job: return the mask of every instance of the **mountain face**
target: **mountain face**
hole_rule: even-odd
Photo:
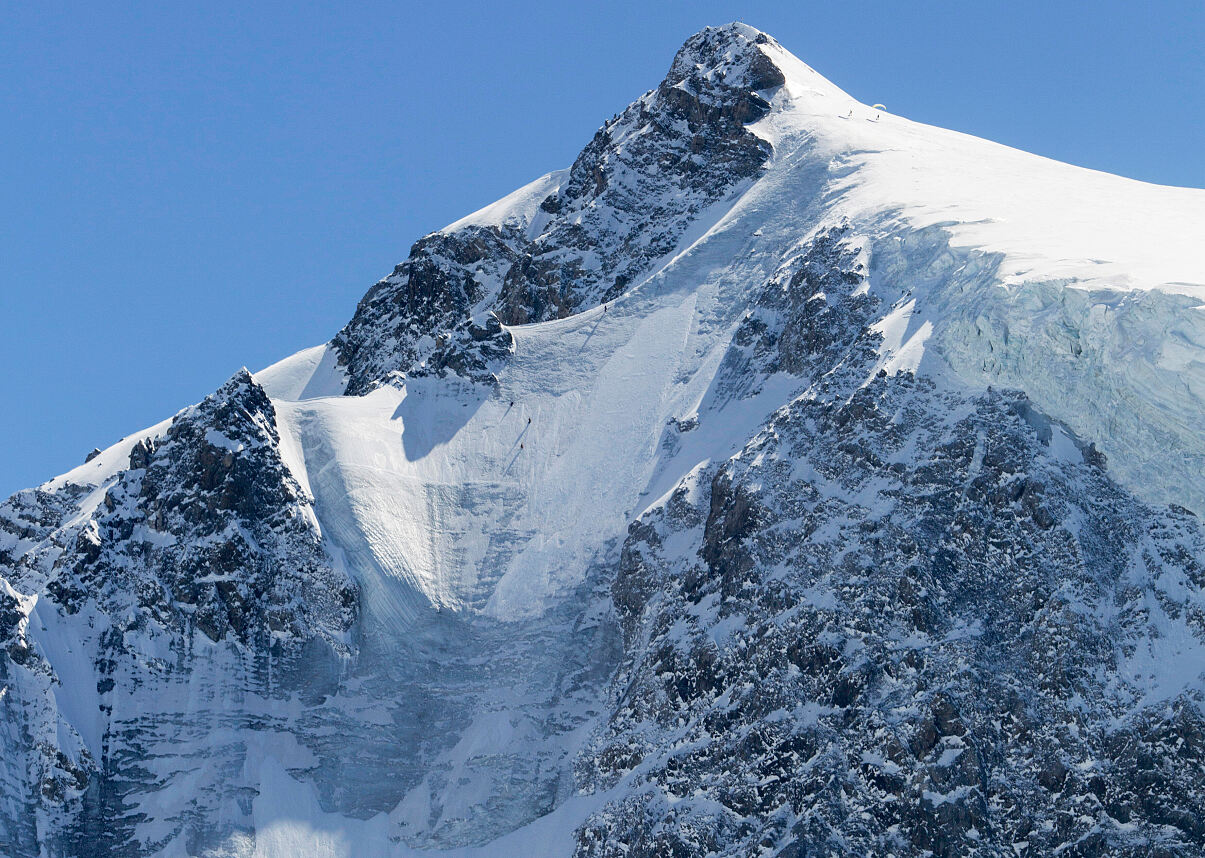
[[[1199,855],[1205,852],[1205,287],[1205,191],[1150,186],[1053,162],[864,107],[753,28],[733,23],[689,38],[663,82],[601,128],[572,164],[419,241],[331,341],[254,374],[242,371],[201,403],[98,453],[81,467],[0,505],[0,854],[15,856],[523,855],[528,856]]]

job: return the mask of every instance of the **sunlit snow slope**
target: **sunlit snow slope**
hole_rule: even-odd
[[[410,611],[412,595],[435,605],[511,618],[540,612],[545,599],[578,581],[594,552],[621,533],[641,507],[702,460],[728,456],[781,401],[781,395],[735,405],[673,456],[667,455],[662,438],[671,421],[691,418],[714,386],[717,367],[754,292],[799,246],[802,238],[826,224],[845,223],[869,241],[870,288],[888,299],[881,365],[890,371],[915,370],[973,386],[1003,385],[1024,390],[1042,409],[1106,452],[1115,474],[1142,498],[1205,508],[1205,191],[1150,185],[1053,161],[976,138],[917,123],[858,103],[773,42],[762,47],[787,78],[769,97],[774,110],[751,129],[774,147],[764,175],[705,212],[673,251],[616,301],[563,319],[511,328],[515,352],[499,374],[498,393],[424,379],[353,398],[304,392],[337,393],[306,351],[259,374],[298,446],[293,463],[335,528],[346,530],[387,586],[389,611]],[[555,182],[555,173],[448,227],[532,222]],[[489,550],[490,535],[499,532],[530,534],[500,555]],[[472,505],[454,497],[471,486]]]

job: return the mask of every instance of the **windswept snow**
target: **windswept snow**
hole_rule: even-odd
[[[130,453],[137,444],[147,439],[156,440],[166,432],[174,418],[169,418],[139,432],[133,433],[101,451],[100,455],[85,463],[47,482],[44,487],[50,489],[57,488],[70,483],[87,486],[98,486],[113,478],[117,473],[130,466]]]
[[[496,225],[501,226],[509,223],[527,224],[528,238],[538,235],[544,224],[538,216],[540,203],[557,190],[568,175],[568,169],[562,169],[542,176],[499,200],[448,225],[440,231],[450,233],[468,226]]]
[[[338,365],[336,352],[327,343],[301,351],[254,374],[255,378],[272,398],[288,400],[301,400],[325,396],[341,395],[346,387],[346,375]]]
[[[841,199],[835,213],[863,220],[896,213],[915,230],[940,224],[950,232],[952,246],[1005,255],[1000,272],[1003,285],[1042,280],[1065,280],[1077,288],[1158,289],[1205,300],[1205,254],[1198,252],[1205,223],[1205,190],[1154,185],[1063,163],[962,133],[926,125],[858,103],[780,47],[765,48],[785,72],[788,83],[774,96],[775,112],[754,128],[780,149],[791,139],[810,138],[830,164]]]

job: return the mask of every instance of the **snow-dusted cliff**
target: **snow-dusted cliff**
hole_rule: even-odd
[[[859,105],[764,34],[735,23],[688,39],[663,82],[598,131],[573,165],[416,242],[408,259],[370,291],[333,341],[232,380],[210,398],[0,507],[0,842],[11,855],[497,855],[1128,854],[1199,854],[1204,847],[1205,534],[1196,518],[1205,508],[1205,191],[1157,187],[1068,166]]]

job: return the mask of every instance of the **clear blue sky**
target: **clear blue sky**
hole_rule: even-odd
[[[1205,2],[1055,2],[615,2],[584,7],[560,2],[444,3],[5,3],[0,6],[0,235],[0,495],[78,465],[93,445],[103,447],[203,397],[243,364],[254,369],[334,335],[368,287],[405,256],[414,239],[571,160],[602,121],[659,81],[681,41],[703,26],[740,19],[762,29],[854,96],[918,120],[958,129],[1066,161],[1159,183],[1205,186]]]

